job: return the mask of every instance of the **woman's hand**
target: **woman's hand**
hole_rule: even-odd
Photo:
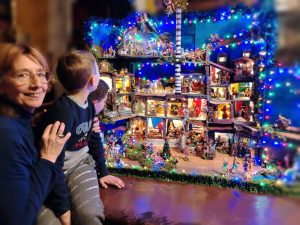
[[[101,131],[100,124],[99,126],[99,121],[98,117],[95,117],[93,122],[93,126],[92,131],[96,133],[100,133]]]
[[[46,159],[54,163],[55,163],[57,158],[60,154],[66,142],[69,138],[70,138],[71,134],[69,131],[66,135],[63,135],[64,130],[65,128],[65,124],[58,121],[57,121],[53,124],[51,124],[47,126],[43,134],[41,142],[41,148],[40,152],[41,158]]]

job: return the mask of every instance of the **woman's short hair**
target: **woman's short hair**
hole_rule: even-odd
[[[89,96],[92,101],[100,101],[105,97],[109,90],[109,87],[107,83],[101,79],[100,80],[96,90],[92,92]]]
[[[89,52],[82,50],[75,50],[65,54],[59,58],[56,69],[57,76],[65,90],[72,93],[77,91],[83,88],[87,83],[91,75],[97,73],[96,69],[97,63],[95,57]]]
[[[14,62],[16,58],[22,55],[26,56],[38,64],[42,66],[42,67],[46,72],[49,68],[46,59],[35,49],[31,47],[24,45],[20,45],[9,43],[0,43],[0,78],[6,74],[12,71]]]

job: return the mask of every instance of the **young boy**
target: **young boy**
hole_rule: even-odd
[[[99,171],[104,173],[103,176],[107,177],[107,170],[103,171],[103,159],[99,150],[101,144],[97,134],[92,134],[92,126],[95,115],[95,110],[92,103],[88,98],[89,94],[96,90],[99,83],[100,77],[97,64],[95,58],[89,52],[76,50],[68,53],[59,59],[56,70],[58,78],[66,91],[48,110],[44,115],[42,121],[39,127],[43,127],[50,123],[57,120],[64,122],[66,126],[64,132],[71,132],[71,137],[65,145],[63,153],[61,154],[56,163],[62,167],[66,178],[61,177],[60,182],[57,182],[53,192],[49,196],[45,205],[52,209],[56,216],[60,216],[71,208],[72,224],[102,224],[104,220],[104,213],[103,204],[99,195],[99,186],[96,172],[94,169],[95,165]],[[50,210],[44,210],[40,215],[36,224],[48,224],[53,217]],[[113,184],[120,188],[124,187],[124,183],[110,178],[105,179],[104,184]]]

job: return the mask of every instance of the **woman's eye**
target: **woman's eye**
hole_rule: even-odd
[[[37,76],[41,78],[45,78],[46,76],[46,74],[44,73],[37,73]]]
[[[20,78],[28,78],[30,76],[29,73],[24,73],[26,72],[18,74],[17,73],[17,77]]]

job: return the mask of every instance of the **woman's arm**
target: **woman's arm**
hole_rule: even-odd
[[[57,139],[56,134],[57,130],[52,129],[58,129],[59,125],[54,126],[50,127],[44,137],[45,144],[44,149],[44,159],[40,159],[36,160],[38,156],[36,150],[32,145],[29,140],[25,140],[21,136],[16,134],[14,129],[2,129],[0,132],[1,139],[0,176],[1,183],[0,188],[0,224],[32,224],[38,213],[42,204],[55,182],[60,170],[52,161],[60,152],[64,143],[70,135],[66,135],[65,139],[59,140]],[[57,141],[61,144],[52,144]]]

